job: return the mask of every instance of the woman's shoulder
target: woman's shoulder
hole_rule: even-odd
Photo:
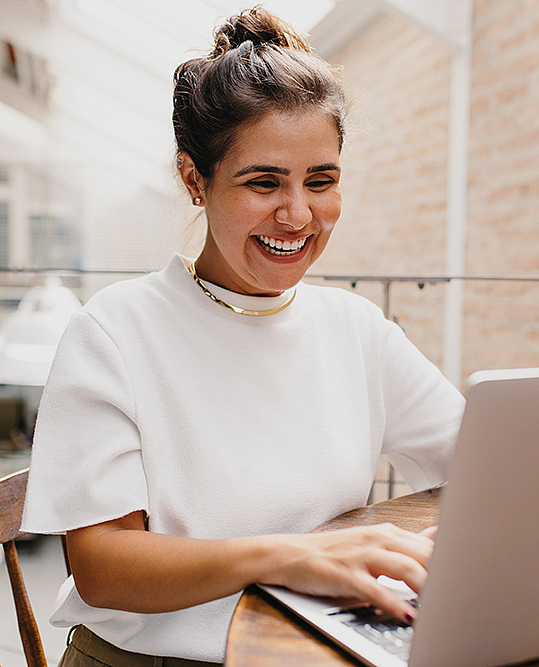
[[[170,323],[174,318],[174,313],[184,313],[187,298],[185,284],[190,277],[180,255],[175,255],[164,269],[135,277],[116,281],[93,294],[79,310],[73,315],[66,330],[73,336],[97,335],[97,331],[102,330],[110,338],[117,342],[132,339],[134,335],[145,336],[166,335],[170,330]]]
[[[115,306],[123,302],[131,302],[131,299],[144,293],[153,279],[154,274],[150,273],[131,278],[121,279],[110,284],[100,289],[91,296],[84,306],[84,310],[91,310],[94,308]]]
[[[143,276],[117,281],[99,290],[89,298],[80,310],[76,312],[71,321],[72,326],[77,322],[87,322],[89,318],[104,326],[108,322],[119,322],[139,311],[144,311],[147,295],[153,277],[149,274]]]

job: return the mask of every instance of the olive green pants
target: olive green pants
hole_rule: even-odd
[[[190,667],[213,667],[221,664],[180,658],[160,657],[141,654],[123,650],[107,642],[96,635],[84,626],[79,625],[74,630],[69,644],[60,662],[58,667]]]

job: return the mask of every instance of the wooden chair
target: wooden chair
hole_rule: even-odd
[[[6,563],[11,585],[17,616],[20,635],[28,667],[47,667],[46,660],[37,624],[32,609],[25,586],[14,540],[21,535],[20,529],[28,476],[28,469],[26,469],[0,479],[0,541],[3,545]]]

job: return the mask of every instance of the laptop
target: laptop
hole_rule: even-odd
[[[539,368],[511,370],[481,371],[470,376],[467,386],[467,401],[448,483],[442,493],[439,528],[427,578],[418,606],[418,616],[413,628],[402,625],[385,615],[375,615],[372,608],[347,609],[334,600],[310,597],[277,587],[260,587],[363,663],[375,667],[492,667],[522,663],[539,657]],[[412,600],[416,596],[405,584],[384,577],[382,581],[403,598]]]

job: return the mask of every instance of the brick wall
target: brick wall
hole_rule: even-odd
[[[417,27],[393,16],[382,16],[334,59],[344,66],[344,74],[353,103],[348,140],[343,155],[343,214],[326,251],[313,270],[322,273],[351,273],[385,275],[441,275],[444,271],[448,128],[449,73],[450,59],[447,49]],[[435,363],[441,365],[444,287],[428,286],[421,290],[415,284],[405,283],[391,287],[390,309],[408,334]],[[382,290],[380,285],[359,283],[356,290],[382,305]]]
[[[472,274],[539,275],[539,0],[475,0],[469,174],[469,208],[466,262],[466,272]],[[465,373],[483,367],[539,365],[539,283],[490,283],[478,282],[466,286],[463,366]]]
[[[351,132],[343,157],[344,213],[325,254],[313,269],[316,273],[403,274],[444,275],[450,59],[449,50],[428,33],[396,16],[381,16],[333,59],[342,65],[354,104]],[[539,0],[476,0],[474,9],[466,267],[466,275],[539,275]],[[539,283],[506,283],[475,281],[465,283],[462,377],[479,368],[539,365]],[[428,285],[422,290],[408,283],[392,287],[391,309],[412,340],[438,365],[442,365],[443,310],[444,286]],[[358,285],[357,290],[381,304],[381,288],[371,283]]]

